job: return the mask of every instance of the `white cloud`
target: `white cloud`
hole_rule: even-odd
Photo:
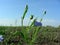
[[[21,26],[21,18],[20,20],[10,19],[0,19],[0,25],[9,25],[7,26],[13,25],[13,26],[17,25]],[[60,22],[60,21],[59,21],[52,19],[44,19],[42,22],[42,23],[45,27],[47,25],[54,26],[59,26]],[[25,18],[24,21],[24,26],[27,26],[29,22],[29,20],[31,24],[32,20],[31,22],[28,18]],[[39,21],[39,20],[38,19],[38,21]],[[17,22],[16,23],[16,21],[17,21]]]
[[[55,26],[59,26],[60,25],[60,21],[53,19],[45,19],[42,21],[43,25],[47,26],[45,25]]]
[[[12,24],[13,26],[14,24],[14,20],[10,19],[0,19],[0,25],[8,25],[8,26]]]

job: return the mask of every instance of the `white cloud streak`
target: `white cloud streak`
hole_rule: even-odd
[[[14,25],[21,26],[21,18],[20,20],[10,19],[0,19],[0,25],[7,26],[11,26],[9,25],[16,26]],[[59,21],[52,19],[44,19],[42,22],[43,26],[49,25],[52,26],[59,26],[60,25],[60,21]],[[27,26],[30,20],[27,18],[25,18],[24,21],[24,26]],[[30,24],[32,22],[31,20]],[[38,21],[39,21],[39,20],[38,19]]]
[[[60,21],[53,19],[44,19],[42,22],[44,26],[48,25],[53,26],[59,26],[60,25]]]

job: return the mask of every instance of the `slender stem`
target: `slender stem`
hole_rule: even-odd
[[[30,41],[30,45],[34,45],[33,44],[35,41],[37,37],[37,35],[39,31],[39,29],[42,27],[37,27],[36,31],[35,32],[32,37],[32,40]]]
[[[23,26],[23,18],[21,18],[21,26]]]
[[[29,26],[31,25],[29,25],[31,21],[31,20],[29,20],[28,25]]]

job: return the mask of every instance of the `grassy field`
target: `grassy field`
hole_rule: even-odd
[[[3,35],[4,39],[1,43],[0,41],[0,45],[26,45],[26,41],[25,43],[24,39],[22,39],[21,32],[21,30],[27,30],[29,28],[31,30],[32,30],[30,33],[29,35],[28,33],[29,37],[30,41],[29,39],[30,42],[32,34],[33,31],[34,30],[38,27],[31,27],[33,28],[28,27],[20,27],[6,26],[0,26],[0,35]],[[59,42],[60,44],[60,35],[59,37],[60,33],[60,26],[58,27],[46,26],[47,27],[42,27],[39,31],[39,33],[37,35],[38,37],[35,41],[34,45],[55,45],[59,44],[60,45]]]

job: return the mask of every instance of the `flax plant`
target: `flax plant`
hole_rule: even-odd
[[[37,37],[39,30],[40,30],[42,26],[38,26],[38,24],[35,30],[30,30],[34,27],[35,27],[34,23],[35,23],[37,19],[36,17],[35,20],[33,15],[31,15],[30,20],[34,19],[32,23],[30,25],[28,29],[23,29],[23,27],[20,33],[20,34],[22,37],[24,41],[25,43],[26,41],[26,45],[33,45],[35,42],[38,36]],[[26,5],[23,15],[21,19],[21,23],[22,25],[20,26],[23,26],[23,21],[25,17],[28,10],[28,5]],[[30,31],[33,31],[31,38],[29,37],[31,33],[27,33]],[[42,17],[40,20],[40,23],[43,19]],[[46,11],[45,11],[43,17],[46,13]],[[29,21],[29,23],[30,23],[30,22]],[[27,32],[27,30],[28,30],[28,31]]]

